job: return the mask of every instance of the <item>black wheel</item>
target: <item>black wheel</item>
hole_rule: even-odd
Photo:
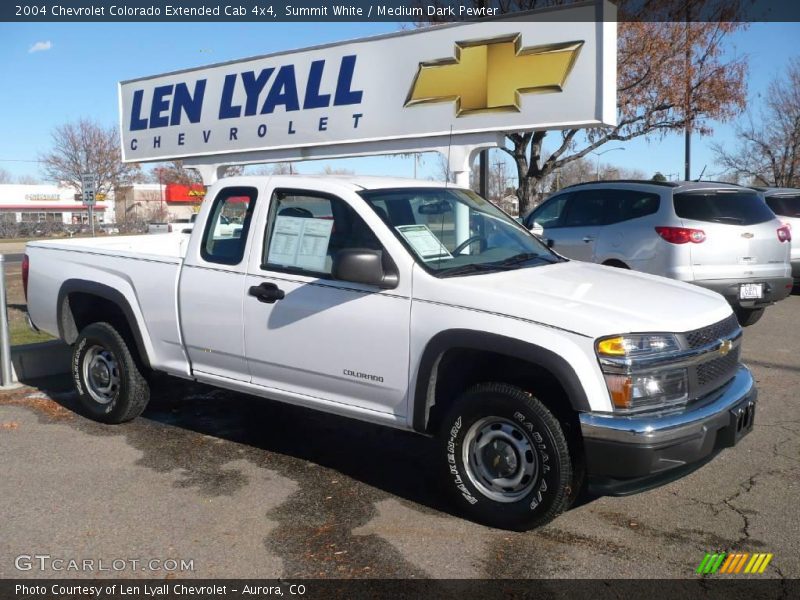
[[[737,308],[735,311],[739,324],[744,327],[752,325],[760,320],[764,313],[764,308],[749,309],[743,308]]]
[[[472,388],[457,399],[445,419],[442,434],[442,453],[446,490],[456,504],[467,517],[490,526],[515,530],[525,530],[548,523],[566,509],[573,500],[575,480],[572,461],[564,432],[558,420],[539,400],[517,387],[496,383],[485,383]]]
[[[93,323],[82,330],[73,348],[72,367],[72,374],[81,405],[90,418],[105,423],[120,423],[128,421],[140,415],[147,405],[149,398],[149,387],[138,367],[125,341],[115,328],[107,323]]]

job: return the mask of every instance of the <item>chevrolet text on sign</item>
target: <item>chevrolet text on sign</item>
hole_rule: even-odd
[[[276,54],[123,82],[119,86],[123,158],[129,162],[332,145],[340,146],[382,140],[416,139],[453,134],[610,125],[615,124],[616,60],[616,24],[603,21],[614,8],[606,2],[587,2],[554,12],[529,13],[508,18],[450,25]]]

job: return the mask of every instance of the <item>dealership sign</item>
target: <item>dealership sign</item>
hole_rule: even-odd
[[[479,133],[614,125],[616,117],[616,24],[608,18],[613,15],[613,4],[601,1],[570,4],[567,8],[517,14],[509,18],[447,25],[254,58],[123,82],[119,86],[122,150],[125,161],[160,160],[230,154],[264,153],[275,149],[334,146],[354,149],[367,142],[399,140],[412,140]]]

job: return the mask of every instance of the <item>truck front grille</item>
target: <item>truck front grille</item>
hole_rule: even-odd
[[[740,358],[740,346],[738,342],[725,356],[721,356],[716,349],[701,357],[702,362],[688,368],[690,402],[701,398],[723,386],[735,376]],[[736,335],[740,327],[734,314],[729,317],[711,325],[688,332],[683,334],[685,349],[697,349],[711,344],[713,348],[718,348],[720,340],[728,339]]]
[[[739,327],[736,316],[732,314],[727,318],[714,324],[686,333],[684,335],[688,348],[693,349],[698,348],[728,336],[735,332]]]
[[[713,359],[707,362],[699,364],[696,368],[696,377],[697,385],[703,387],[709,386],[714,390],[714,384],[721,385],[726,382],[735,375],[739,360],[739,349],[738,347],[725,356]]]

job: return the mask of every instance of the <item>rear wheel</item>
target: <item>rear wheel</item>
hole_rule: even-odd
[[[566,438],[558,420],[537,398],[514,386],[488,382],[472,388],[457,399],[445,419],[442,437],[442,462],[446,490],[461,512],[473,520],[495,527],[516,530],[526,530],[549,522],[568,507],[573,498],[573,466]]]
[[[120,423],[131,420],[141,414],[149,401],[149,387],[138,367],[124,339],[114,327],[107,323],[93,323],[82,330],[73,348],[72,373],[81,406],[90,418],[107,423]]]
[[[764,308],[749,309],[745,308],[737,308],[735,311],[739,324],[744,327],[752,325],[760,320],[764,313]]]
[[[618,268],[630,270],[630,267],[621,261],[614,259],[607,261],[603,263],[603,265]]]

